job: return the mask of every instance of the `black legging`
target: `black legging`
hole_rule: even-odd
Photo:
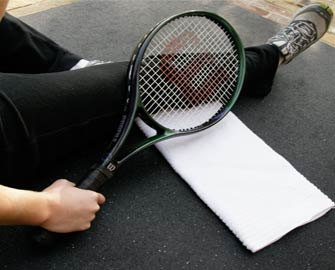
[[[88,145],[92,142],[108,140],[115,131],[123,107],[126,81],[127,62],[114,63],[73,71],[69,71],[81,58],[64,49],[43,35],[16,18],[6,14],[0,25],[0,174],[0,183],[9,184],[12,180],[19,178],[23,179],[37,167],[41,160],[55,160],[79,147]],[[257,47],[246,48],[246,77],[242,93],[249,96],[260,97],[267,95],[270,91],[279,61],[279,51],[271,45],[262,45]]]

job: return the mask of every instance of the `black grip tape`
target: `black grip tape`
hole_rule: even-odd
[[[111,171],[103,167],[99,167],[95,169],[90,173],[82,180],[78,186],[79,188],[92,190],[96,191],[97,190],[108,180],[114,175],[113,171]]]

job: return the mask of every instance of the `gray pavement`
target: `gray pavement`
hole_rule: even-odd
[[[218,218],[203,204],[186,184],[173,171],[154,147],[131,159],[120,171],[112,182],[102,189],[108,200],[90,231],[66,237],[52,249],[41,249],[30,241],[31,227],[0,227],[0,269],[212,269],[265,269],[307,269],[328,270],[335,268],[335,216],[333,210],[317,221],[293,231],[274,244],[255,254],[250,253]],[[272,147],[286,158],[304,175],[331,198],[335,200],[335,128],[334,121],[335,117],[334,70],[335,48],[319,43],[285,67],[280,68],[271,94],[263,100],[242,98],[233,110],[249,127]],[[227,1],[146,1],[102,1],[84,0],[78,3],[27,16],[24,20],[71,50],[87,58],[120,61],[128,60],[136,43],[145,32],[162,18],[188,9],[198,9],[214,11],[224,16],[237,30],[246,46],[261,44],[281,27],[231,4]],[[83,151],[41,174],[40,179],[54,179],[59,177],[78,178],[98,155],[98,151]],[[138,130],[134,130],[132,137],[141,136]]]

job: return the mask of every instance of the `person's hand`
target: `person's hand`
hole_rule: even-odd
[[[46,219],[40,226],[50,231],[61,233],[66,233],[70,232],[87,230],[91,227],[91,223],[100,207],[105,201],[105,197],[101,194],[93,191],[76,188],[74,183],[73,183],[63,179],[56,181],[41,192],[46,196],[49,203],[49,212]]]

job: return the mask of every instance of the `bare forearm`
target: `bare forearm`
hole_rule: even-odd
[[[7,187],[0,185],[0,225],[39,225],[43,223],[47,218],[49,214],[48,212],[49,210],[48,201],[45,195],[41,192],[36,192],[24,190],[20,190]]]
[[[0,0],[0,21],[1,21],[5,13],[9,0]]]
[[[0,185],[0,225],[34,225],[41,226],[46,229],[51,231],[64,233],[89,229],[92,221],[95,217],[96,213],[100,209],[100,205],[105,202],[105,197],[101,194],[89,190],[85,190],[75,187],[75,184],[65,179],[59,179],[41,192],[36,192],[24,190],[20,190],[6,187]]]

